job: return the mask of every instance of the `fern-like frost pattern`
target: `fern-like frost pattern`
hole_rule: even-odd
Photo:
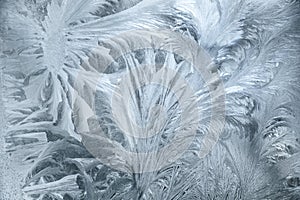
[[[300,51],[300,1],[294,0],[128,0],[0,0],[0,30],[1,144],[0,199],[63,200],[72,199],[81,200],[169,200],[278,199],[295,200],[300,199]]]

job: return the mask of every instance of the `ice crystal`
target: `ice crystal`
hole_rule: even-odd
[[[6,200],[15,199],[83,199],[90,200],[105,199],[139,199],[152,200],[173,199],[300,199],[300,108],[299,104],[300,96],[300,42],[299,36],[300,1],[274,0],[267,1],[259,0],[213,0],[39,0],[1,0],[0,4],[1,128],[1,166],[0,199]]]

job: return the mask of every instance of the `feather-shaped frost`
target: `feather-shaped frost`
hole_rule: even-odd
[[[221,0],[210,1],[202,0],[153,0],[75,0],[23,0],[13,1],[3,0],[0,5],[1,129],[1,156],[7,160],[0,163],[9,170],[1,170],[0,195],[1,199],[131,199],[300,199],[299,108],[299,52],[299,28],[300,6],[299,1],[270,0],[237,1]],[[162,29],[176,33],[209,53],[209,63],[195,62],[193,67],[187,58],[148,44],[170,44],[175,51],[183,50],[184,55],[193,55],[197,58],[201,57],[188,42],[180,43],[172,34],[165,37],[159,34]],[[206,78],[195,70],[200,63],[208,73],[217,77]],[[171,151],[158,151],[174,141],[178,141]],[[209,130],[216,133],[222,130],[219,140],[216,134],[209,135]],[[209,127],[212,116],[216,123]],[[138,48],[132,48],[132,44],[139,44]],[[153,36],[149,39],[143,31]],[[200,151],[203,147],[210,151]]]

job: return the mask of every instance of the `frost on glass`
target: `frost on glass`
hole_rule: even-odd
[[[57,200],[68,199],[102,200],[117,199],[131,200],[196,199],[300,199],[300,117],[299,92],[300,74],[300,41],[299,37],[300,3],[295,0],[246,1],[240,0],[142,0],[0,0],[0,28],[1,146],[0,200],[23,199]]]

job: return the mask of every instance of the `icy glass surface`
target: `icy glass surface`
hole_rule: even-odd
[[[248,200],[275,199],[300,200],[300,22],[300,1],[296,0],[91,0],[0,0],[0,163],[0,200],[138,200],[222,200],[243,199]]]

